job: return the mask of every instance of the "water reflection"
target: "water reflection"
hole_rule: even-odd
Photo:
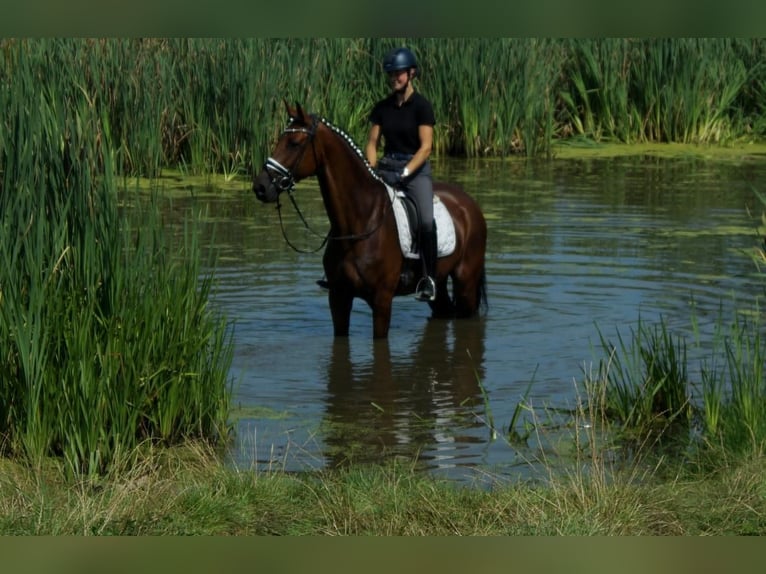
[[[395,357],[388,341],[371,341],[368,353],[358,357],[351,349],[355,341],[345,338],[333,341],[331,355],[327,367],[327,387],[324,440],[327,463],[334,467],[361,462],[372,462],[395,456],[417,461],[427,467],[453,466],[461,462],[471,464],[471,455],[459,452],[468,444],[481,442],[485,437],[473,430],[483,426],[483,402],[479,382],[484,375],[485,331],[486,322],[482,318],[462,321],[429,320],[411,352],[404,349]]]

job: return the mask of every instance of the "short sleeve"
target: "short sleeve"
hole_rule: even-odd
[[[427,125],[434,126],[436,122],[432,104],[426,98],[422,97],[419,102],[417,119],[418,121],[418,125]]]

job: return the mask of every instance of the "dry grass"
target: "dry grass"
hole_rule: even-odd
[[[256,473],[223,467],[212,450],[198,445],[178,449],[144,452],[142,462],[103,479],[71,482],[54,467],[32,470],[4,461],[0,481],[0,533],[44,535],[221,535],[283,534],[338,536],[360,535],[403,536],[456,535],[479,536],[506,535],[717,535],[766,533],[766,484],[762,478],[765,465],[760,457],[729,462],[717,472],[705,475],[678,472],[674,479],[658,480],[652,473],[612,476],[597,472],[573,472],[546,485],[498,484],[488,489],[442,482],[416,473],[411,466],[369,467],[314,474]]]

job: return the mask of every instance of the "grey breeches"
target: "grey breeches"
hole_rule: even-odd
[[[415,200],[420,215],[421,225],[421,232],[431,231],[433,227],[434,212],[433,211],[433,188],[430,163],[426,162],[412,177],[408,178],[405,182],[404,190]]]
[[[378,172],[391,185],[399,184],[402,188],[415,202],[420,215],[421,227],[420,232],[432,231],[433,227],[433,187],[430,162],[427,161],[424,165],[402,183],[398,183],[398,176],[407,160],[394,160],[382,159],[379,164]]]

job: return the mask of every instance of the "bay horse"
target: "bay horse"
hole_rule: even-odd
[[[289,121],[260,172],[253,178],[253,191],[259,200],[266,203],[278,202],[281,192],[291,193],[297,181],[316,175],[330,226],[323,262],[329,293],[328,297],[335,337],[348,336],[354,297],[362,298],[372,309],[373,338],[387,338],[389,330],[394,296],[412,294],[422,271],[419,259],[407,258],[403,251],[394,211],[394,201],[400,201],[374,170],[349,136],[325,119],[305,112],[298,103],[293,108],[285,101]],[[454,223],[454,247],[449,254],[439,256],[436,267],[436,299],[430,303],[433,318],[474,317],[486,304],[485,254],[487,235],[486,221],[476,201],[457,185],[434,182],[435,202],[442,201]],[[448,277],[452,282],[452,298],[448,290]]]

